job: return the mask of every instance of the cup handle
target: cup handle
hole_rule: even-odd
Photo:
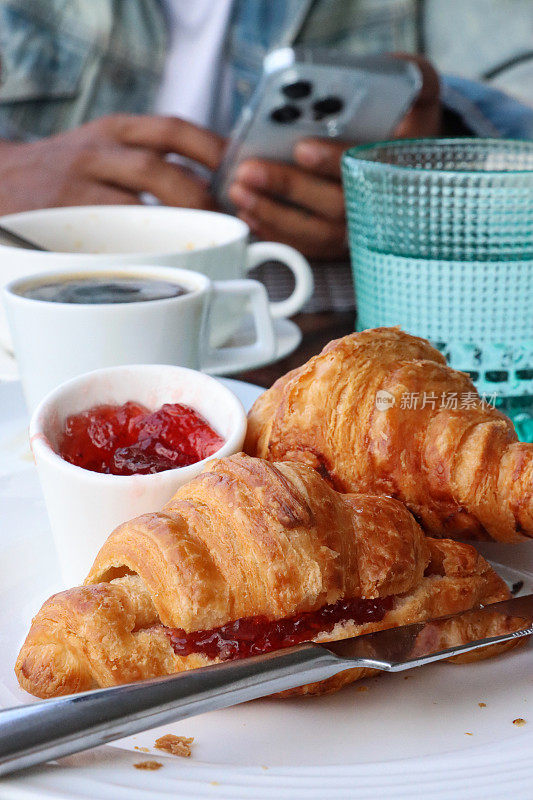
[[[248,245],[246,270],[249,270],[265,262],[274,260],[284,263],[292,272],[295,279],[295,288],[291,295],[282,301],[270,302],[270,310],[273,318],[289,317],[298,312],[310,298],[314,287],[313,274],[309,263],[305,257],[295,249],[287,245],[274,242],[258,242]]]
[[[229,372],[242,371],[252,368],[275,357],[277,350],[277,345],[268,297],[265,287],[258,281],[247,279],[224,281],[214,281],[212,285],[211,301],[205,316],[201,344],[200,362],[202,371],[211,374],[225,374]],[[255,331],[256,339],[252,344],[244,346],[233,346],[216,348],[210,347],[210,313],[211,305],[216,298],[224,295],[239,296],[249,300]]]

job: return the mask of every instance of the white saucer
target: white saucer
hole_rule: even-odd
[[[277,351],[275,357],[267,361],[263,360],[249,365],[248,369],[255,369],[283,359],[295,350],[299,345],[302,339],[302,333],[299,327],[289,319],[278,319],[273,321],[277,343]],[[19,380],[18,368],[13,354],[7,351],[0,344],[0,381],[14,381]],[[232,346],[248,345],[253,340],[253,331],[250,323],[245,322],[226,344]],[[239,368],[238,370],[216,371],[211,374],[217,375],[227,375],[238,372],[246,371]]]
[[[214,371],[210,374],[219,375],[228,375],[238,372],[243,372],[271,364],[284,358],[294,351],[299,345],[302,339],[302,333],[299,327],[295,323],[288,319],[277,319],[273,321],[275,334],[277,341],[277,351],[275,357],[266,361],[263,360],[246,368],[246,369]],[[232,346],[243,346],[252,343],[254,339],[254,334],[251,322],[245,321],[238,330],[228,341],[225,345]]]

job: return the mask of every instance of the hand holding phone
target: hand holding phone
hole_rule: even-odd
[[[341,155],[348,145],[339,141],[306,140],[295,145],[295,164],[252,159],[244,162],[237,169],[234,182],[229,188],[228,195],[239,216],[258,238],[282,242],[298,249],[309,259],[333,261],[347,257],[345,213],[344,199],[340,176],[340,163]]]
[[[301,139],[318,137],[354,143],[386,138],[413,102],[422,85],[420,70],[412,61],[388,56],[350,57],[316,49],[297,48],[276,49],[265,57],[262,77],[249,105],[245,107],[229,141],[227,149],[215,179],[216,196],[223,206],[228,204],[228,190],[240,163],[252,157],[292,163],[295,144]]]
[[[260,237],[290,243],[311,258],[332,260],[346,255],[343,195],[340,183],[340,157],[344,149],[359,141],[354,132],[338,122],[348,118],[338,111],[314,121],[313,95],[298,100],[306,110],[305,119],[269,128],[272,140],[277,139],[276,148],[272,143],[270,152],[249,147],[256,137],[251,135],[252,122],[266,126],[265,113],[258,110],[268,108],[264,96],[271,97],[271,109],[275,110],[280,104],[280,87],[286,86],[284,77],[295,78],[295,71],[285,70],[283,78],[278,77],[277,92],[264,91],[260,88],[232,135],[216,181],[218,196],[227,207],[232,206]],[[412,91],[416,101],[405,117],[402,112],[391,113],[388,107],[388,123],[395,127],[400,117],[408,135],[414,127],[415,135],[431,135],[437,132],[435,111],[438,107],[438,79],[432,67],[422,59],[414,57],[388,57],[371,58],[375,69],[383,60],[400,66],[402,75],[406,63],[414,69]],[[318,116],[331,109],[331,104],[318,105]],[[339,135],[329,135],[335,126]],[[296,76],[300,74],[301,65],[297,64]],[[422,115],[422,128],[416,127]],[[328,88],[320,83],[320,90]],[[302,92],[302,87],[298,86],[296,92]],[[423,108],[418,108],[421,97]],[[405,92],[401,97],[406,104]]]

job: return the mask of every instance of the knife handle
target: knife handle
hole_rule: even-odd
[[[229,661],[172,676],[73,695],[12,708],[0,712],[0,775],[84,750],[160,725],[328,678],[354,664],[341,659],[318,645],[306,644],[242,660]]]

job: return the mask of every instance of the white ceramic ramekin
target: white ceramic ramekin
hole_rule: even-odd
[[[161,365],[134,365],[102,369],[82,375],[63,384],[48,394],[35,410],[30,423],[30,440],[45,500],[63,578],[67,587],[83,582],[99,549],[112,530],[121,523],[143,513],[160,510],[177,489],[202,471],[208,458],[188,466],[148,475],[119,476],[96,473],[68,463],[56,453],[66,417],[100,404],[122,404],[128,401],[136,401],[154,411],[166,403],[183,403],[196,409],[225,440],[223,446],[210,458],[226,456],[238,452],[242,447],[246,430],[246,414],[240,401],[229,389],[212,377],[187,368]]]

